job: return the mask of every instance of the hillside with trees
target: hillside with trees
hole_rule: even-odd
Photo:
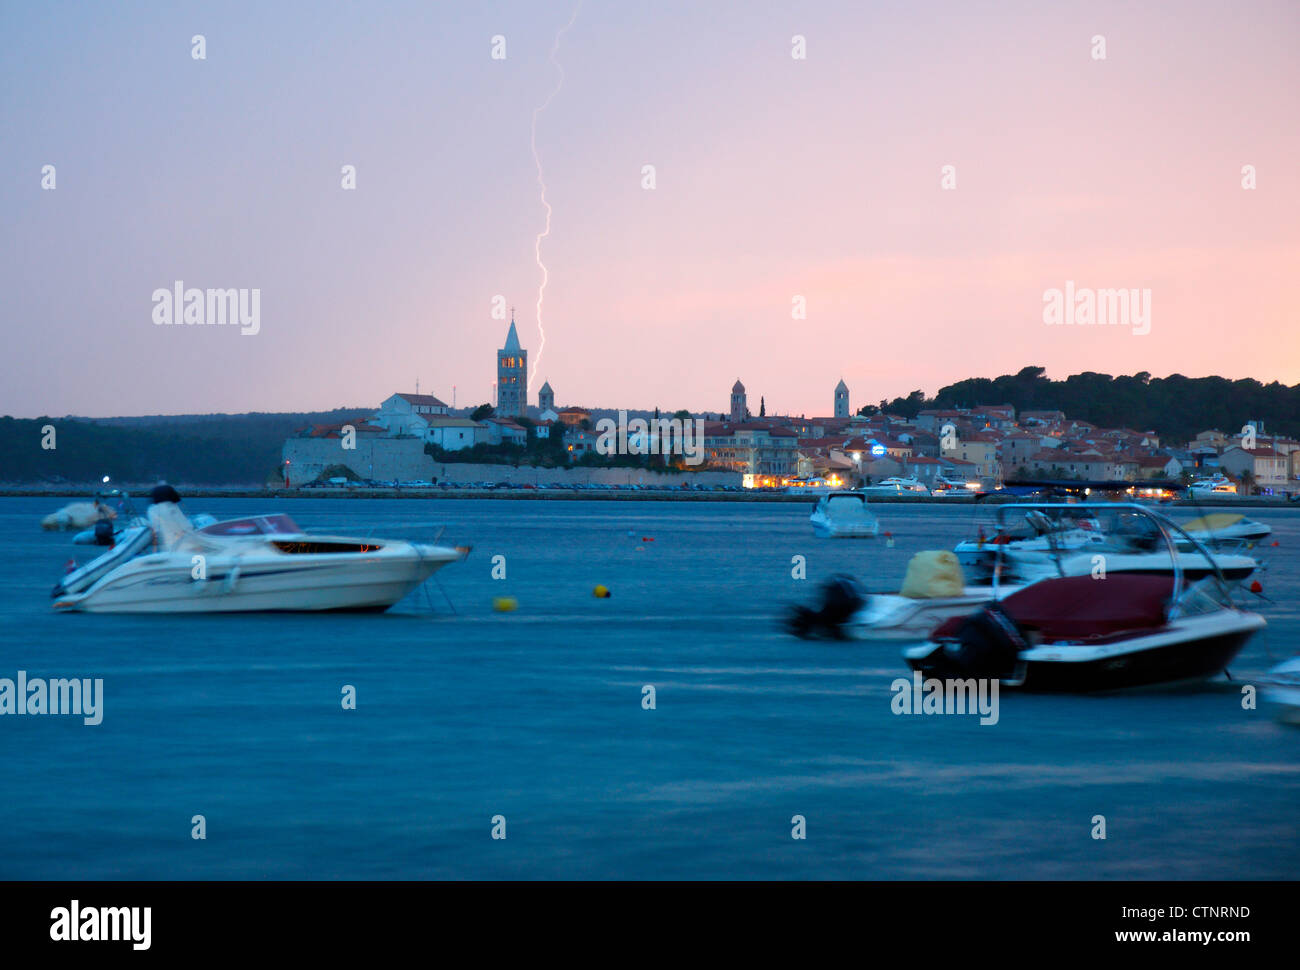
[[[114,481],[141,483],[162,480],[197,485],[261,485],[279,468],[284,440],[309,425],[358,420],[368,412],[357,408],[327,412],[226,414],[97,419],[71,417],[26,419],[0,417],[0,483],[63,482],[85,484],[109,475]],[[54,428],[53,448],[46,448],[48,426]]]
[[[1184,442],[1204,430],[1216,428],[1232,434],[1250,420],[1262,421],[1268,433],[1300,437],[1300,384],[1289,387],[1278,382],[1263,384],[1253,379],[1231,380],[1220,377],[1189,378],[1178,374],[1156,379],[1146,372],[1124,377],[1086,371],[1058,381],[1048,378],[1043,367],[1029,366],[1014,374],[993,378],[970,378],[942,388],[930,399],[920,389],[905,397],[879,403],[882,410],[911,418],[923,409],[945,409],[1011,403],[1019,413],[1025,410],[1059,410],[1069,418],[1107,427],[1156,431],[1166,442]]]

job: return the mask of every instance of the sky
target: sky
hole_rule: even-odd
[[[736,378],[773,413],[831,414],[833,386],[843,377],[854,406],[1036,364],[1057,379],[1083,370],[1300,381],[1300,3],[660,2],[425,2],[0,4],[0,415],[37,416],[312,410],[375,404],[415,385],[461,407],[489,401],[508,322],[493,312],[511,304],[533,373],[529,398],[548,379],[560,405],[725,411]],[[231,326],[158,325],[154,292],[187,287],[260,291],[256,334]],[[1045,293],[1076,288],[1150,291],[1149,325],[1047,325]],[[355,189],[343,188],[343,165],[355,166]]]

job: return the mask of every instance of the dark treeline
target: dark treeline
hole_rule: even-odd
[[[262,484],[279,469],[284,440],[311,424],[340,423],[365,412],[353,409],[313,413],[169,416],[112,419],[56,418],[20,419],[0,416],[0,483],[52,482],[89,483],[108,475],[116,482],[145,483],[161,480],[194,485]],[[54,427],[53,449],[42,446],[50,440],[43,428]]]
[[[968,379],[942,388],[932,399],[919,392],[881,404],[885,411],[913,418],[923,408],[947,409],[1011,403],[1019,413],[1025,410],[1059,410],[1069,418],[1105,427],[1157,432],[1169,444],[1179,444],[1210,428],[1236,434],[1247,421],[1262,420],[1266,433],[1300,437],[1300,384],[1292,387],[1276,382],[1264,384],[1252,379],[1230,380],[1219,377],[1190,378],[1177,374],[1157,379],[1144,372],[1124,377],[1085,371],[1058,381],[1047,378],[1043,367],[1029,366],[1010,376]]]

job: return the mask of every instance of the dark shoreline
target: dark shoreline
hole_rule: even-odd
[[[546,501],[657,501],[810,503],[817,493],[803,495],[774,492],[718,492],[674,489],[658,491],[539,489],[376,488],[344,487],[298,489],[243,487],[183,486],[177,486],[183,497],[199,499],[218,498],[277,498],[380,499],[426,499],[433,498]],[[1252,496],[1225,500],[1199,500],[1179,499],[1165,504],[1170,507],[1191,508],[1288,508],[1295,504],[1279,498]],[[82,487],[0,487],[0,497],[58,498],[92,500],[96,490],[94,485]],[[935,498],[927,496],[870,497],[870,504],[923,504],[945,506],[962,506],[1036,500],[1024,497],[992,497],[976,503],[974,499]],[[134,498],[147,501],[149,486],[126,487]]]

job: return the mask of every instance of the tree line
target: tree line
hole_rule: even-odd
[[[1043,367],[1027,366],[1015,374],[991,378],[969,378],[941,388],[932,398],[919,389],[906,396],[864,408],[859,413],[884,412],[914,418],[923,409],[972,408],[983,405],[1011,404],[1019,414],[1026,410],[1061,411],[1070,419],[1085,421],[1104,428],[1122,428],[1155,432],[1168,444],[1182,443],[1204,430],[1217,429],[1229,434],[1238,433],[1247,422],[1261,422],[1266,433],[1300,438],[1300,384],[1290,387],[1277,381],[1265,384],[1253,379],[1231,380],[1216,376],[1191,378],[1178,374],[1156,379],[1145,371],[1125,377],[1087,371],[1058,380],[1048,378]]]

